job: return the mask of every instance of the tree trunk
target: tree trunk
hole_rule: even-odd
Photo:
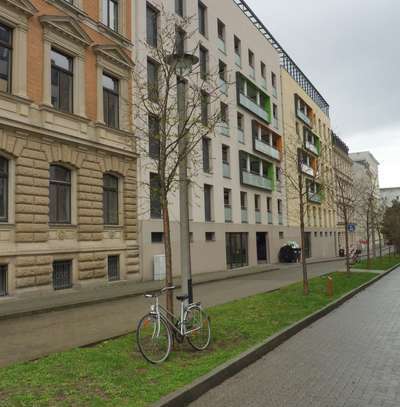
[[[369,213],[367,213],[366,229],[367,235],[367,268],[369,269],[371,264],[370,249],[370,226],[369,217]]]
[[[300,214],[300,223],[301,245],[301,254],[302,264],[303,286],[303,291],[304,295],[309,295],[309,287],[307,271],[307,266],[305,252],[305,234],[304,213],[303,180],[301,175],[299,175],[299,184]]]
[[[346,212],[344,217],[345,225],[345,240],[346,258],[346,269],[347,273],[350,273],[350,259],[349,246],[348,221]]]
[[[169,287],[173,285],[172,260],[171,241],[168,202],[164,201],[162,205],[163,224],[164,238],[165,263],[166,267],[166,286]],[[173,291],[169,289],[166,293],[166,308],[169,312],[173,313]]]

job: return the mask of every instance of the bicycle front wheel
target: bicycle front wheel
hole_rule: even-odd
[[[164,362],[168,357],[171,351],[172,343],[172,336],[167,322],[162,317],[158,318],[156,315],[148,314],[141,319],[138,325],[137,332],[136,331],[137,342],[139,350],[145,359],[151,363],[156,364]]]
[[[201,307],[195,306],[188,309],[185,315],[184,319],[185,327],[188,332],[186,336],[190,345],[195,349],[199,351],[203,351],[209,346],[211,339],[211,331],[210,320],[208,316]]]

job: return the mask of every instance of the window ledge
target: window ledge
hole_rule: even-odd
[[[71,12],[75,15],[81,17],[88,17],[88,15],[85,11],[78,7],[64,0],[46,0],[47,2],[55,5],[63,9],[63,10],[67,10]]]
[[[129,131],[120,129],[112,128],[114,127],[109,127],[102,122],[97,121],[96,123],[95,121],[95,127],[103,129],[120,135],[132,137],[136,137],[133,131]]]
[[[13,229],[15,228],[15,224],[6,222],[0,222],[0,230],[8,230]]]
[[[0,97],[6,99],[10,100],[8,101],[23,103],[29,105],[33,102],[31,99],[26,98],[12,94],[8,93],[9,92],[0,91]]]
[[[133,43],[126,37],[110,28],[103,23],[98,21],[97,25],[100,31],[106,34],[107,34],[115,40],[119,41],[121,43],[125,46],[133,46]]]
[[[110,230],[122,230],[124,226],[122,225],[104,225],[104,229],[105,231]]]
[[[53,224],[49,224],[49,228],[52,229],[75,229],[79,226],[75,224],[63,224],[55,223]]]
[[[88,123],[91,121],[88,118],[74,113],[69,113],[63,112],[58,110],[53,107],[46,104],[42,104],[40,105],[39,106],[39,110],[47,111],[63,117],[72,120],[78,120],[81,122]]]

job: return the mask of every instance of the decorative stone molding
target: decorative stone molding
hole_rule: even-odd
[[[83,18],[83,17],[87,17],[87,13],[82,9],[82,0],[74,0],[72,4],[67,1],[63,0],[45,0],[49,3],[52,4],[66,12],[73,13],[73,15]]]
[[[112,44],[97,44],[92,47],[94,51],[97,56],[97,63],[105,66],[111,64],[110,69],[118,72],[118,76],[128,78],[130,77],[134,64],[131,58],[119,47]]]
[[[30,0],[4,0],[5,5],[3,6],[15,10],[17,13],[25,15],[26,17],[30,17],[39,11],[35,7]]]
[[[114,156],[112,156],[108,155],[99,160],[99,165],[103,173],[110,172],[112,172],[121,175],[121,176],[126,177],[128,173],[129,168],[132,164],[132,161],[128,162],[126,162],[122,159],[120,159]]]

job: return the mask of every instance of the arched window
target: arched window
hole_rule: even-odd
[[[71,224],[71,171],[63,166],[57,165],[50,165],[49,203],[49,211],[50,223],[63,224]]]
[[[0,157],[0,222],[8,222],[8,202],[9,196],[8,198],[9,192],[8,186],[9,180],[9,164],[7,159]]]
[[[103,179],[103,214],[104,224],[109,225],[118,225],[119,221],[118,210],[119,205],[118,200],[118,177],[114,176],[110,174],[104,174]]]

